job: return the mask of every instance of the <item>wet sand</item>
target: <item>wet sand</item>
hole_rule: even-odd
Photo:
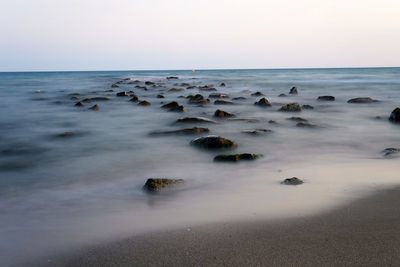
[[[116,242],[100,245],[81,251],[55,258],[50,262],[38,263],[42,266],[396,266],[400,263],[400,187],[392,189],[383,189],[372,196],[354,202],[330,212],[310,217],[303,217],[287,220],[261,221],[254,222],[224,223],[161,232],[132,237]]]

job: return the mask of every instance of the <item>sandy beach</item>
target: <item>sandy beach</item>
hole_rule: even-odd
[[[119,241],[100,245],[72,254],[60,256],[48,262],[37,262],[37,266],[396,266],[400,261],[400,188],[381,190],[372,196],[354,202],[350,204],[325,214],[288,220],[229,223],[224,223],[136,236]]]

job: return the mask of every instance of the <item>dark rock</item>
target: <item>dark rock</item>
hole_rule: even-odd
[[[128,101],[133,102],[137,102],[139,100],[137,96],[135,95],[131,95],[131,99]]]
[[[298,122],[305,122],[309,121],[305,119],[300,117],[289,117],[291,118],[287,118],[287,120],[290,120]]]
[[[180,106],[178,102],[174,101],[163,105],[163,106],[160,107],[166,109],[171,109],[176,108]]]
[[[192,95],[188,96],[189,99],[189,103],[192,104],[205,104],[209,103],[210,100],[205,98],[205,97],[200,94],[196,94],[195,96]]]
[[[66,132],[62,133],[55,135],[55,137],[60,138],[65,138],[72,137],[76,136],[76,133],[72,132]]]
[[[298,94],[298,90],[297,87],[292,87],[290,90],[289,94]]]
[[[143,188],[145,191],[153,193],[158,192],[168,187],[170,187],[179,184],[183,184],[185,180],[181,179],[177,179],[161,178],[149,178],[146,182]]]
[[[252,93],[251,96],[256,96],[254,97],[263,96],[265,95],[263,93],[258,91],[259,92]]]
[[[297,103],[291,103],[287,104],[283,106],[279,109],[280,111],[291,112],[300,112],[302,110],[301,106]]]
[[[257,102],[256,102],[253,104],[261,107],[270,107],[271,105],[271,104],[265,97],[263,98],[262,98]]]
[[[400,123],[400,107],[399,109],[398,107],[394,109],[391,113],[389,119],[389,121],[396,123]]]
[[[333,96],[319,96],[317,99],[317,100],[322,101],[335,101],[335,97]]]
[[[400,149],[398,148],[388,148],[384,149],[381,153],[383,153],[385,157],[389,157],[400,156]]]
[[[120,87],[116,84],[112,84],[111,87],[113,88],[117,88]]]
[[[134,87],[136,88],[146,90],[148,90],[146,86],[141,86],[137,85],[137,86]]]
[[[173,89],[169,89],[168,92],[183,92],[186,90],[183,88],[171,88]]]
[[[72,96],[71,99],[74,100],[78,100],[80,98],[76,96]]]
[[[128,96],[127,92],[123,91],[124,92],[119,92],[115,95],[120,97],[124,97]]]
[[[143,106],[147,106],[151,105],[151,103],[145,100],[140,102],[137,104]]]
[[[228,139],[218,136],[205,136],[207,137],[202,137],[195,139],[191,141],[191,144],[200,148],[209,149],[233,148],[238,147],[236,143]]]
[[[282,184],[287,185],[298,185],[303,184],[303,181],[300,179],[296,177],[291,177],[293,178],[288,178],[283,181]]]
[[[229,98],[229,95],[221,93],[211,93],[209,96],[209,98]]]
[[[155,85],[155,83],[150,81],[146,81],[145,84],[146,85]]]
[[[246,134],[253,135],[263,135],[267,133],[271,133],[272,131],[273,130],[265,129],[255,129],[253,130],[244,130],[241,132]]]
[[[215,100],[214,103],[216,105],[234,105],[234,103],[230,101],[222,100]]]
[[[278,94],[278,97],[287,97],[287,95],[283,93],[282,92],[279,96]]]
[[[246,100],[246,98],[244,97],[236,97],[231,100]]]
[[[166,98],[162,95],[160,94],[156,96],[158,97],[156,98]]]
[[[187,87],[191,85],[188,83],[181,83],[180,86]]]
[[[262,155],[246,153],[242,153],[244,154],[237,154],[225,155],[227,154],[217,155],[218,156],[214,157],[214,161],[217,162],[237,162],[241,160],[255,160],[261,157],[262,157]]]
[[[216,123],[216,122],[207,118],[201,117],[185,117],[177,120],[176,123]]]
[[[204,133],[208,133],[210,130],[207,128],[194,127],[192,128],[188,128],[176,130],[168,131],[155,131],[150,133],[150,135],[159,135],[176,134],[182,134],[187,135]]]
[[[312,110],[315,108],[313,106],[309,105],[305,104],[307,105],[302,105],[302,109],[307,110]]]
[[[84,106],[82,102],[78,102],[73,106],[83,107]]]
[[[189,86],[185,89],[191,90],[189,89],[195,89],[197,87],[195,86]]]
[[[347,101],[349,103],[369,103],[378,102],[378,101],[373,99],[369,97],[360,97],[358,98],[354,98]]]
[[[169,80],[174,79],[179,79],[179,77],[174,76],[170,76],[166,78]]]
[[[317,128],[318,126],[312,123],[308,122],[300,122],[296,124],[297,127],[308,128]]]
[[[234,114],[227,112],[218,109],[218,110],[215,111],[214,116],[214,117],[223,118],[228,118],[237,117]]]
[[[225,87],[226,85],[223,81],[220,85],[220,87]]]
[[[93,105],[93,106],[88,109],[90,110],[97,110],[95,111],[99,110],[99,106],[97,104]]]
[[[217,89],[212,87],[206,86],[201,86],[200,85],[199,90],[204,91],[217,91]]]
[[[276,124],[278,123],[274,120],[269,120],[269,123],[272,124]]]

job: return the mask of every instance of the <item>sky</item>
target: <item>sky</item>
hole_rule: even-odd
[[[400,0],[196,0],[16,0],[0,0],[0,71],[115,70],[190,69],[279,68],[381,67],[400,66]]]

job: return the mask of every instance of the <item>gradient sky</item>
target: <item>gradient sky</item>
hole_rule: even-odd
[[[276,68],[333,67],[400,66],[400,0],[196,0],[0,0],[0,71],[80,70],[169,69],[231,68]]]

